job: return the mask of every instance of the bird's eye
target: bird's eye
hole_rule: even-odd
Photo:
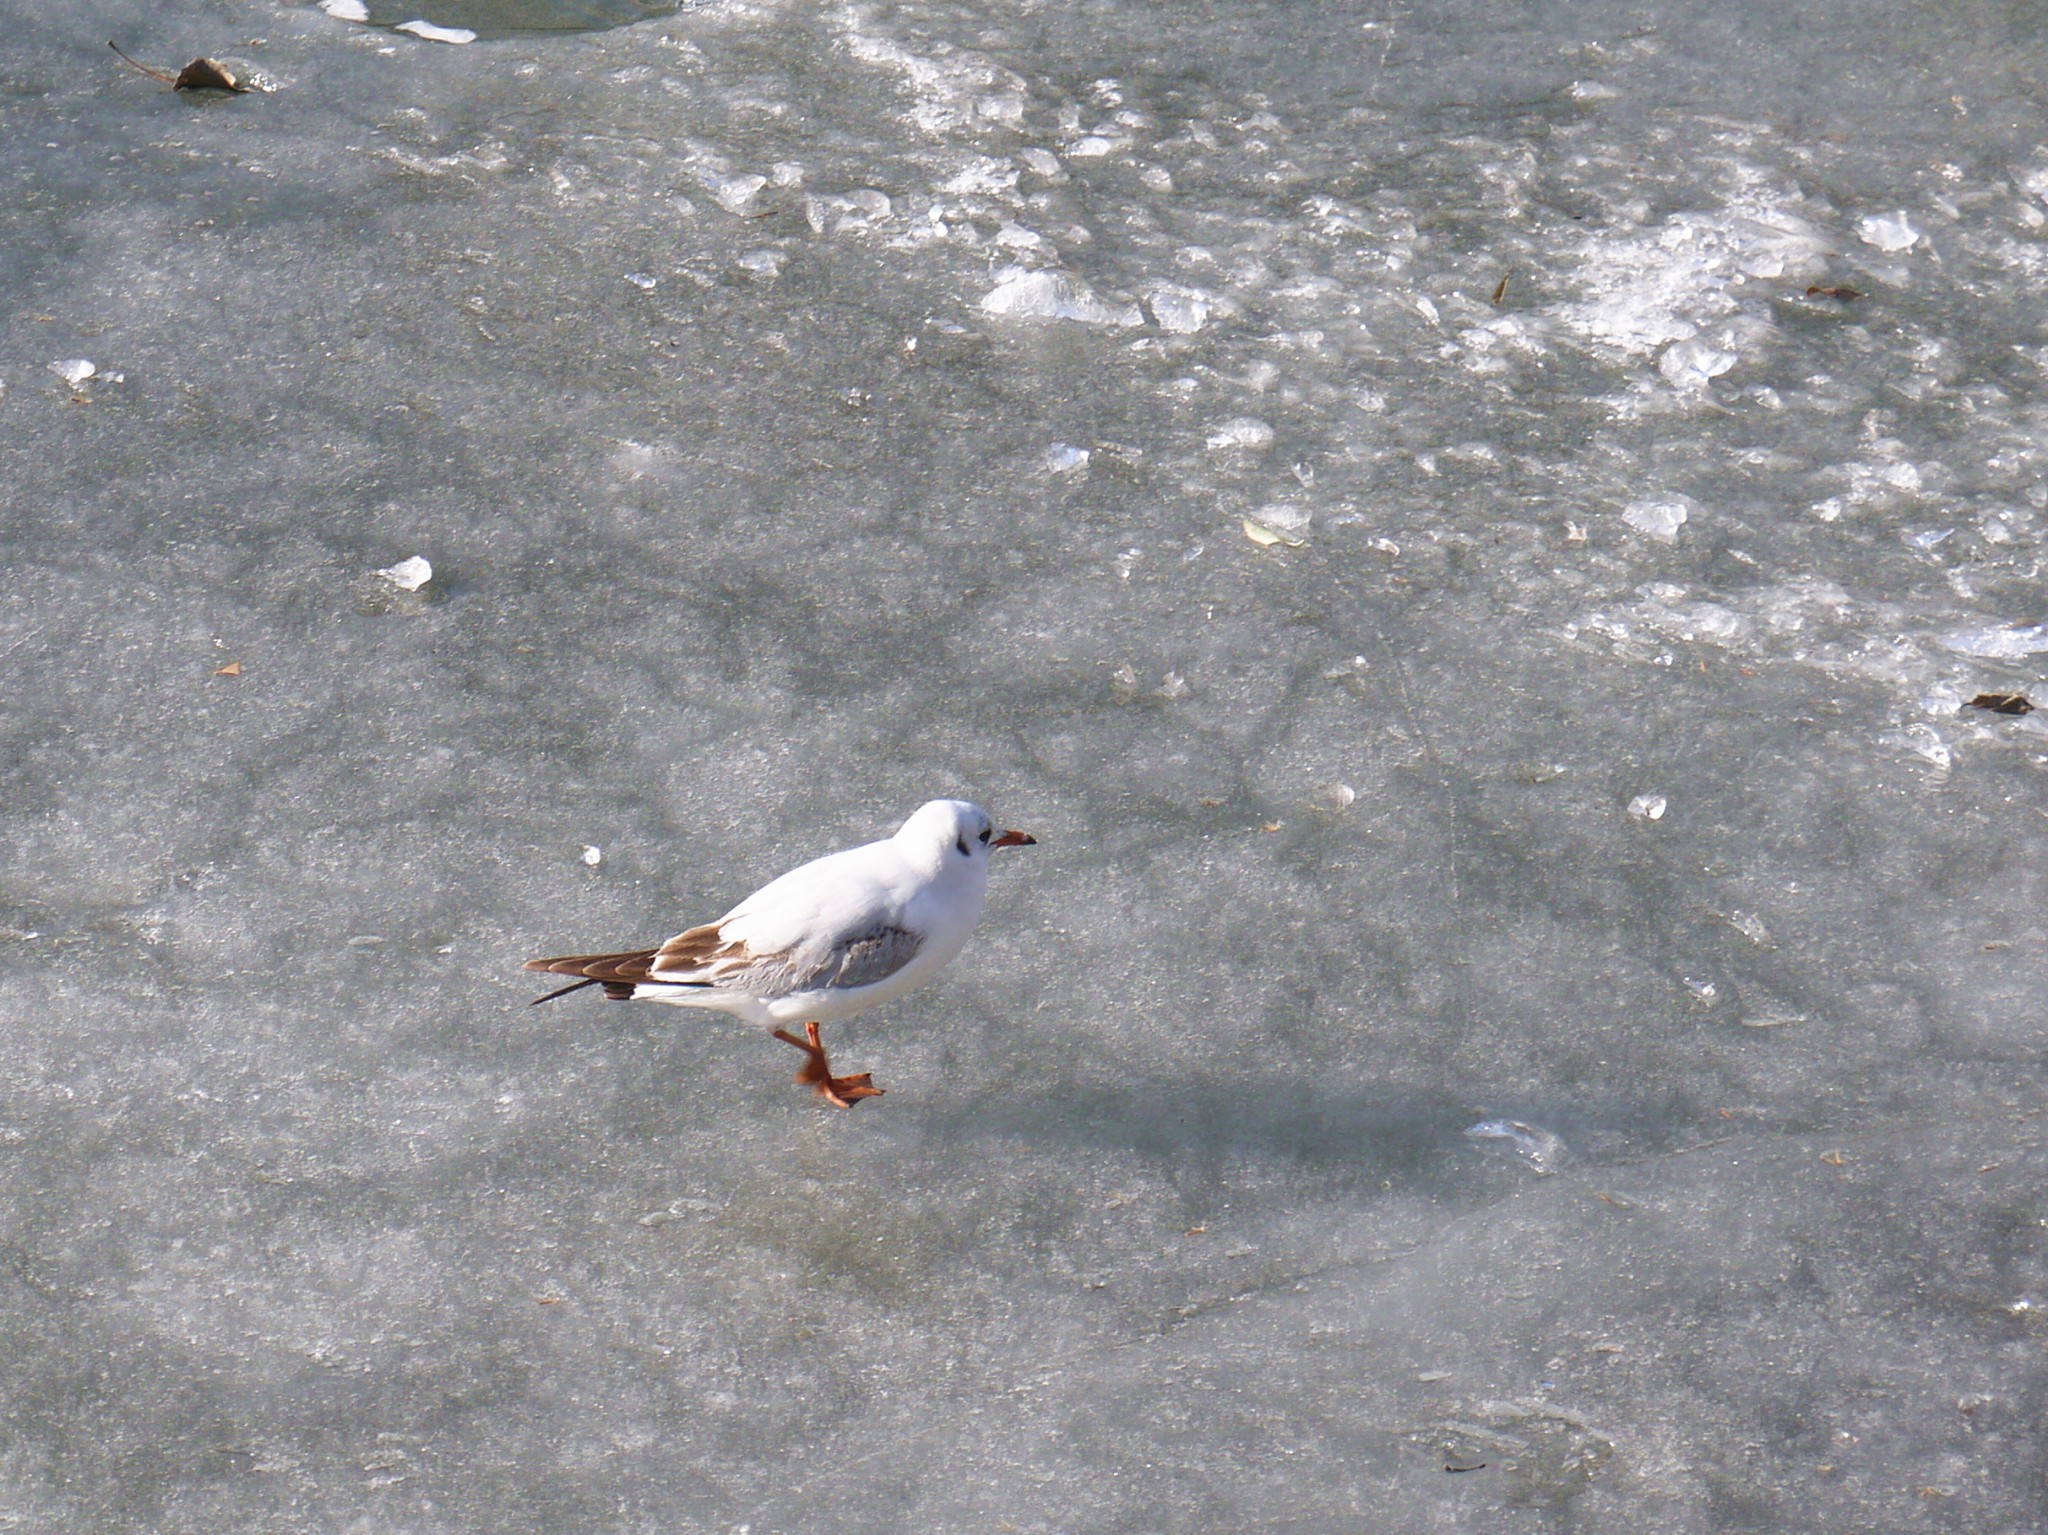
[[[991,835],[991,828],[984,828],[979,834],[979,841],[985,845],[989,842]]]

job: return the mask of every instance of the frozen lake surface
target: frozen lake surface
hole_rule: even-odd
[[[425,6],[14,4],[0,42],[0,657],[0,1532],[190,1532],[2037,1531],[2048,1499],[2047,716],[1971,707],[1986,692],[2048,698],[2047,23],[2011,4],[1819,3],[592,3],[601,32],[505,32],[541,6]],[[828,1037],[890,1096],[841,1114],[792,1087],[793,1053],[724,1019],[573,998],[535,1010],[527,956],[658,941],[809,855],[886,833],[922,799],[958,793],[1041,840],[997,867],[984,929],[941,981]],[[181,95],[117,66],[106,39],[161,67],[215,54],[273,89]],[[377,25],[415,18],[485,34],[456,46]],[[417,556],[434,572],[415,592],[374,574]]]

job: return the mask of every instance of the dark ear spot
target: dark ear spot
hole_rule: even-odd
[[[962,856],[968,856],[969,850],[965,841],[964,835],[956,836],[956,848]]]

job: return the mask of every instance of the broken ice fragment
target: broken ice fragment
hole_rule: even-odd
[[[1628,803],[1627,812],[1632,818],[1654,821],[1662,818],[1668,807],[1668,800],[1663,795],[1637,795]]]
[[[2035,653],[2048,650],[2048,623],[2019,627],[2003,627],[1953,631],[1938,637],[1937,644],[1953,652],[1988,660],[2020,661]]]
[[[1720,350],[1696,339],[1674,342],[1659,356],[1657,366],[1661,375],[1676,388],[1701,390],[1709,380],[1729,371],[1739,360],[1736,354]]]
[[[581,858],[586,865],[593,868],[598,867],[602,861],[602,852],[600,847],[596,845],[585,845],[582,850]]]
[[[768,177],[752,173],[728,175],[714,171],[704,171],[699,179],[718,203],[728,211],[737,214],[744,213],[757,194],[768,185]]]
[[[1300,537],[1268,527],[1250,518],[1244,518],[1241,523],[1247,539],[1262,547],[1284,545],[1288,547],[1301,547],[1306,541]]]
[[[1552,1173],[1568,1149],[1560,1136],[1541,1127],[1517,1120],[1489,1119],[1475,1124],[1462,1132],[1466,1138],[1481,1140],[1499,1139],[1511,1142],[1515,1152],[1532,1170],[1540,1174]]]
[[[717,1213],[720,1207],[710,1200],[684,1197],[673,1200],[663,1209],[652,1212],[637,1218],[636,1223],[643,1227],[652,1228],[685,1220],[693,1217],[705,1218]]]
[[[1212,451],[1234,451],[1262,452],[1271,447],[1275,439],[1274,429],[1267,423],[1257,418],[1241,417],[1228,420],[1211,429],[1205,440],[1205,446]]]
[[[1317,801],[1326,808],[1338,811],[1346,809],[1355,802],[1357,796],[1354,788],[1346,783],[1335,782],[1322,786],[1317,793]]]
[[[84,358],[54,360],[49,368],[72,387],[76,388],[95,376],[98,371],[94,363]]]
[[[1923,722],[1916,722],[1907,726],[1901,731],[1881,738],[1888,744],[1901,745],[1928,762],[1939,772],[1946,773],[1952,764],[1952,753],[1935,728]]]
[[[1921,239],[1921,233],[1902,210],[1890,214],[1870,216],[1859,221],[1857,228],[1860,238],[1882,251],[1893,253],[1909,249]]]
[[[415,19],[397,25],[394,30],[410,34],[425,40],[455,45],[467,44],[475,41],[478,34],[469,29],[444,27],[422,20]]]
[[[1256,523],[1278,534],[1287,542],[1298,545],[1304,541],[1312,523],[1312,514],[1306,509],[1290,503],[1272,503],[1260,508],[1252,517]]]
[[[361,23],[370,20],[367,7],[362,0],[319,0],[319,9],[338,20]]]
[[[986,313],[1031,319],[1064,319],[1097,326],[1134,327],[1144,323],[1139,306],[1108,301],[1085,283],[1068,273],[1053,271],[1026,271],[1016,268],[1004,268],[997,286],[980,301],[980,308]]]
[[[1735,911],[1728,915],[1727,920],[1732,927],[1759,947],[1772,947],[1773,943],[1772,937],[1765,924],[1754,914]]]
[[[1675,542],[1679,531],[1689,517],[1689,504],[1680,497],[1637,500],[1628,504],[1621,513],[1624,522],[1649,537],[1668,543]]]
[[[651,274],[636,272],[624,273],[624,280],[633,285],[645,291],[650,291],[658,285],[658,278]]]
[[[375,571],[375,575],[408,592],[416,592],[433,578],[433,568],[428,560],[419,556],[412,556],[393,566]]]
[[[1154,319],[1161,330],[1173,334],[1190,334],[1202,329],[1209,319],[1213,305],[1212,296],[1200,289],[1172,284],[1158,284],[1145,294]]]
[[[1062,442],[1055,442],[1046,450],[1045,463],[1048,471],[1055,474],[1068,474],[1086,468],[1091,456],[1089,450]]]

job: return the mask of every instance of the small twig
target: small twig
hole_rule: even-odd
[[[167,84],[175,85],[177,77],[142,64],[124,51],[114,41],[109,40],[108,45],[122,61],[141,74]]]

